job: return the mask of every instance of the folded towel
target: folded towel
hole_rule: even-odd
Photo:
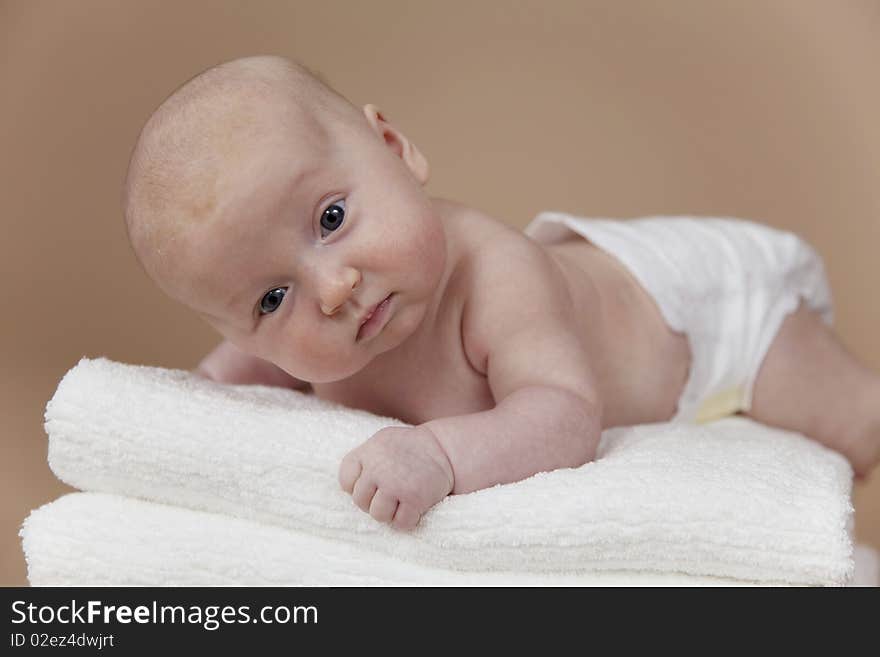
[[[369,553],[352,544],[220,515],[100,493],[71,493],[32,512],[20,532],[28,567],[28,578],[32,586],[196,586],[203,585],[298,586],[399,586],[403,585],[474,586],[737,586],[761,584],[734,579],[641,571],[588,571],[571,573],[465,572],[428,567],[378,553]],[[855,571],[851,586],[879,586],[878,552],[857,544],[854,551]]]
[[[520,482],[448,498],[426,514],[416,531],[394,532],[357,509],[338,485],[336,475],[341,456],[385,425],[403,423],[343,407],[298,392],[259,386],[227,386],[206,381],[182,371],[126,365],[102,359],[84,359],[64,377],[46,411],[50,466],[60,478],[79,489],[141,498],[289,528],[315,539],[336,539],[370,561],[381,557],[437,569],[551,574],[611,570],[673,572],[756,581],[841,585],[853,575],[853,546],[848,531],[852,516],[850,467],[843,457],[802,436],[765,427],[741,417],[701,426],[658,424],[605,431],[597,460],[578,468],[539,474]]]
[[[741,586],[750,584],[740,580],[692,576],[675,573],[628,572],[540,573],[512,572],[466,572],[435,568],[398,559],[383,553],[371,553],[353,544],[221,515],[100,493],[71,493],[32,512],[20,530],[28,566],[28,578],[32,586],[201,586],[226,585],[275,586],[397,586],[405,585],[464,586],[653,586],[700,585]]]

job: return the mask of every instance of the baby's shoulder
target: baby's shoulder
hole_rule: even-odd
[[[522,231],[482,211],[456,202],[439,199],[432,199],[439,211],[443,214],[447,230],[451,232],[460,256],[456,268],[456,281],[467,298],[495,297],[499,302],[510,297],[507,293],[553,284],[558,274],[555,262],[549,251],[541,244],[533,240]]]
[[[551,264],[551,260],[544,246],[534,241],[518,229],[480,210],[448,201],[435,200],[444,208],[448,228],[454,231],[457,243],[461,244],[463,255],[461,267],[468,275],[466,279],[475,284],[472,291],[479,291],[487,276],[494,282],[496,277],[511,279],[520,276],[527,277]]]
[[[535,328],[549,324],[564,322],[571,310],[571,298],[565,276],[547,250],[516,229],[502,224],[503,228],[483,237],[470,253],[463,284],[463,300],[461,324],[462,342],[469,360],[479,371],[483,371],[488,354],[502,336],[527,324]]]

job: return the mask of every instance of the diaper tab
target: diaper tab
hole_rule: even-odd
[[[694,422],[698,424],[704,424],[736,413],[745,407],[743,403],[744,386],[735,386],[712,396],[703,401],[697,411]]]

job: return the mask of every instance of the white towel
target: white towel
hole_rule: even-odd
[[[415,532],[395,532],[361,512],[338,486],[336,475],[341,456],[383,426],[398,422],[341,407],[298,392],[257,386],[222,386],[181,371],[126,365],[102,359],[83,359],[62,381],[46,412],[50,466],[62,480],[84,490],[111,493],[213,512],[291,529],[314,539],[334,539],[369,561],[394,560],[436,569],[477,572],[494,571],[543,574],[626,570],[724,577],[750,581],[841,585],[853,575],[853,546],[848,531],[852,516],[850,467],[843,457],[804,437],[736,418],[700,426],[661,424],[609,430],[603,434],[599,459],[580,468],[542,473],[521,482],[447,498],[426,515]]]
[[[281,586],[652,586],[743,586],[752,584],[741,580],[693,576],[676,573],[598,571],[577,573],[465,572],[426,566],[365,549],[353,543],[334,540],[226,516],[100,493],[71,493],[30,513],[21,531],[31,586],[212,586],[216,585]]]

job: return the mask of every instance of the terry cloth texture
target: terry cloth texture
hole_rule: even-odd
[[[343,407],[296,391],[268,387],[220,385],[183,371],[123,364],[100,358],[82,360],[62,380],[46,411],[50,466],[61,480],[82,490],[155,502],[208,513],[197,518],[259,524],[272,537],[269,526],[291,530],[311,545],[326,541],[367,564],[395,560],[433,572],[506,573],[553,575],[622,571],[730,578],[750,582],[843,585],[852,577],[854,566],[850,534],[852,470],[845,458],[800,435],[769,428],[737,416],[707,425],[657,424],[607,430],[603,435],[597,460],[581,467],[538,474],[523,481],[447,498],[426,514],[416,530],[406,533],[389,529],[359,510],[337,483],[337,469],[344,454],[384,426],[402,422]],[[94,517],[136,529],[140,520],[106,509]],[[51,539],[31,543],[29,563],[45,563]],[[291,559],[314,559],[320,556],[290,554]],[[54,583],[38,574],[40,583]]]
[[[31,585],[186,586],[224,585],[379,586],[410,585],[481,586],[740,586],[775,583],[651,571],[514,572],[506,571],[462,571],[432,567],[363,549],[355,543],[320,538],[311,534],[215,514],[102,493],[71,493],[32,512],[21,531]],[[868,547],[856,545],[855,574],[849,585],[878,585],[877,553]]]

